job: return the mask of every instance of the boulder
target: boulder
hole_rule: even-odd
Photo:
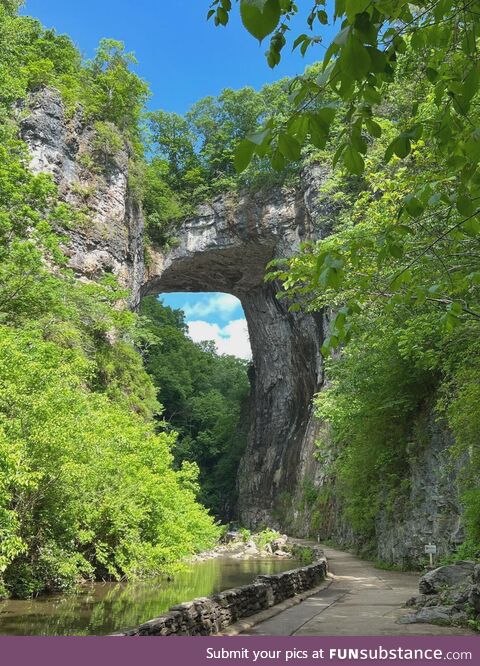
[[[406,607],[414,608],[418,608],[423,607],[428,600],[428,597],[425,595],[415,595],[408,599],[406,603],[405,604]]]
[[[459,561],[454,564],[442,566],[427,573],[421,577],[419,584],[419,590],[421,594],[435,594],[441,592],[444,588],[456,586],[468,582],[471,578],[475,568],[474,562],[468,561]]]
[[[259,554],[259,549],[255,542],[253,540],[249,540],[245,545],[244,554],[250,556]]]
[[[452,620],[452,610],[450,607],[442,606],[434,606],[430,607],[426,607],[421,609],[415,613],[403,616],[398,620],[402,624],[425,623],[447,625],[451,624]]]

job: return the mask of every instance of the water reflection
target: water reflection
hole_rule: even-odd
[[[159,615],[173,605],[201,596],[206,596],[227,589],[252,582],[256,575],[263,573],[275,573],[293,568],[298,565],[290,560],[239,560],[228,558],[220,558],[194,564],[187,570],[180,573],[170,582],[160,579],[128,584],[99,583],[88,586],[80,594],[45,597],[37,600],[0,602],[0,635],[103,635],[135,626]]]

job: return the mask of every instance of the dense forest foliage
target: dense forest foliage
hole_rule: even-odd
[[[235,150],[243,138],[258,127],[273,110],[277,118],[286,117],[291,108],[288,92],[289,80],[285,79],[273,84],[264,86],[259,92],[248,86],[239,90],[224,89],[218,97],[207,97],[199,101],[183,116],[161,110],[148,113],[146,117],[145,136],[152,158],[146,166],[144,201],[149,237],[157,243],[167,244],[174,239],[174,221],[192,213],[198,204],[223,192],[274,186],[285,183],[292,185],[297,182],[299,173],[296,165],[287,166],[280,172],[274,170],[268,160],[257,157],[242,174],[237,173],[235,166]]]
[[[29,92],[47,84],[60,90],[70,114],[81,103],[86,120],[94,125],[100,146],[128,145],[132,161],[142,162],[140,116],[149,89],[131,70],[133,59],[118,42],[102,41],[94,60],[84,64],[68,37],[58,36],[31,18],[17,16],[17,3],[0,2],[0,595],[27,597],[46,591],[68,589],[80,578],[116,579],[162,573],[182,558],[214,544],[219,529],[199,501],[199,471],[185,434],[178,444],[173,428],[155,420],[162,412],[156,390],[133,343],[145,353],[145,321],[116,305],[127,298],[112,276],[106,276],[97,284],[84,284],[75,280],[60,247],[62,232],[85,220],[82,213],[61,202],[51,177],[30,173],[26,148],[18,136],[19,100],[26,100]],[[211,350],[205,352],[185,340],[183,324],[178,320],[179,343],[189,347],[192,359],[213,367],[212,384],[203,388],[217,401],[209,422],[201,412],[202,393],[197,381],[189,393],[200,402],[192,406],[190,441],[203,436],[205,461],[214,466],[219,461],[213,447],[226,448],[227,427],[221,425],[224,398],[234,414],[235,397],[223,392],[222,381],[239,380],[239,401],[245,386],[244,369],[227,359],[224,367]],[[158,317],[150,326],[166,342],[163,354],[167,356],[169,328],[162,329]],[[175,463],[172,452],[181,445],[184,450]],[[162,395],[168,403],[167,380]],[[155,346],[147,355],[161,354]]]

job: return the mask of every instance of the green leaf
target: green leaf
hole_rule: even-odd
[[[267,127],[267,129],[259,131],[255,133],[248,135],[248,140],[256,145],[262,145],[271,135],[271,129]]]
[[[368,46],[366,48],[371,60],[371,71],[374,73],[383,73],[388,69],[387,57],[385,53],[376,48]]]
[[[418,51],[424,49],[425,45],[424,35],[420,27],[413,32],[411,36],[411,45],[414,50]]]
[[[301,147],[299,142],[293,137],[288,134],[283,133],[279,136],[278,147],[280,151],[284,156],[286,158],[291,161],[296,161],[300,160],[301,156]]]
[[[343,66],[350,76],[351,76],[356,80],[362,80],[369,70],[371,64],[371,60],[367,50],[359,40],[354,37],[350,37],[343,48],[341,57]]]
[[[281,14],[281,10],[279,0],[240,0],[240,10],[242,21],[248,32],[261,41],[275,30],[279,22]]]
[[[401,259],[404,255],[404,251],[403,246],[398,243],[391,243],[388,247],[389,253],[390,251],[391,256],[397,259]]]
[[[399,158],[403,158],[407,156],[410,152],[411,148],[411,144],[409,139],[404,135],[400,135],[392,142],[391,142],[386,151],[385,156],[385,161],[388,162],[392,157],[395,153]]]
[[[306,41],[310,42],[310,38],[305,34],[300,34],[295,40],[293,44],[292,50],[294,50],[301,44]]]
[[[335,167],[343,153],[346,147],[346,143],[341,143],[337,149],[333,157],[332,162],[333,167]]]
[[[241,173],[247,168],[250,163],[252,158],[255,151],[255,145],[250,140],[246,139],[240,142],[235,151],[234,160],[234,165],[237,173]]]
[[[480,235],[480,222],[477,218],[473,217],[473,218],[466,220],[461,226],[462,231],[469,237],[474,238]]]
[[[475,206],[472,200],[468,196],[462,195],[457,198],[456,207],[459,213],[463,216],[467,217],[473,214],[475,210]]]
[[[362,155],[354,148],[352,146],[348,146],[343,156],[344,163],[349,172],[359,176],[363,173],[365,165]]]
[[[317,18],[322,25],[327,25],[328,23],[328,17],[327,13],[323,10],[321,10],[317,12]]]
[[[381,137],[382,132],[382,128],[379,124],[372,120],[368,119],[365,124],[367,129],[369,133],[372,137],[377,138]]]
[[[380,93],[374,88],[370,86],[365,86],[363,93],[363,97],[365,101],[372,105],[376,104],[380,104],[382,99]]]
[[[446,329],[447,331],[451,331],[461,324],[461,319],[460,319],[456,316],[450,312],[446,312],[443,318],[442,318]]]
[[[218,26],[219,25],[225,26],[228,24],[229,18],[227,11],[221,7],[219,7],[216,12],[216,18],[215,20]]]
[[[285,159],[281,152],[279,150],[275,150],[272,155],[271,160],[272,167],[275,171],[280,172],[285,168]]]
[[[351,26],[347,26],[344,28],[337,34],[332,43],[338,46],[344,46],[346,43],[350,35],[351,31]]]
[[[345,12],[349,21],[352,22],[355,18],[356,14],[361,14],[371,4],[371,0],[346,0],[346,8]]]
[[[459,316],[463,314],[463,305],[460,301],[454,301],[448,305],[447,310],[456,316]]]
[[[420,216],[424,211],[424,207],[421,202],[418,198],[412,195],[408,195],[404,201],[404,206],[408,213],[411,217],[416,218]]]

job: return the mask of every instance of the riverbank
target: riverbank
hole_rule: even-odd
[[[302,563],[278,558],[242,559],[227,557],[217,557],[189,565],[169,580],[164,577],[121,583],[108,582],[85,585],[76,593],[52,595],[28,600],[7,600],[0,603],[0,635],[37,635],[42,636],[107,635],[128,629],[168,611],[170,607],[190,599],[208,596],[232,588],[249,584],[259,575],[280,573]]]
[[[294,540],[289,540],[288,536],[269,529],[254,534],[245,529],[241,530],[228,532],[220,543],[211,550],[197,554],[187,559],[189,563],[222,557],[229,557],[237,559],[263,559],[274,558],[289,559],[295,557],[295,545]],[[307,556],[305,549],[301,549],[298,554],[304,558],[305,563],[311,563],[312,559]]]
[[[241,619],[270,608],[286,600],[315,588],[326,578],[328,569],[327,562],[322,549],[312,542],[307,544],[295,543],[287,539],[283,545],[292,554],[304,551],[314,560],[312,564],[276,574],[258,576],[252,584],[230,589],[209,597],[197,598],[170,608],[169,612],[153,619],[123,634],[125,636],[192,636],[217,634]]]

